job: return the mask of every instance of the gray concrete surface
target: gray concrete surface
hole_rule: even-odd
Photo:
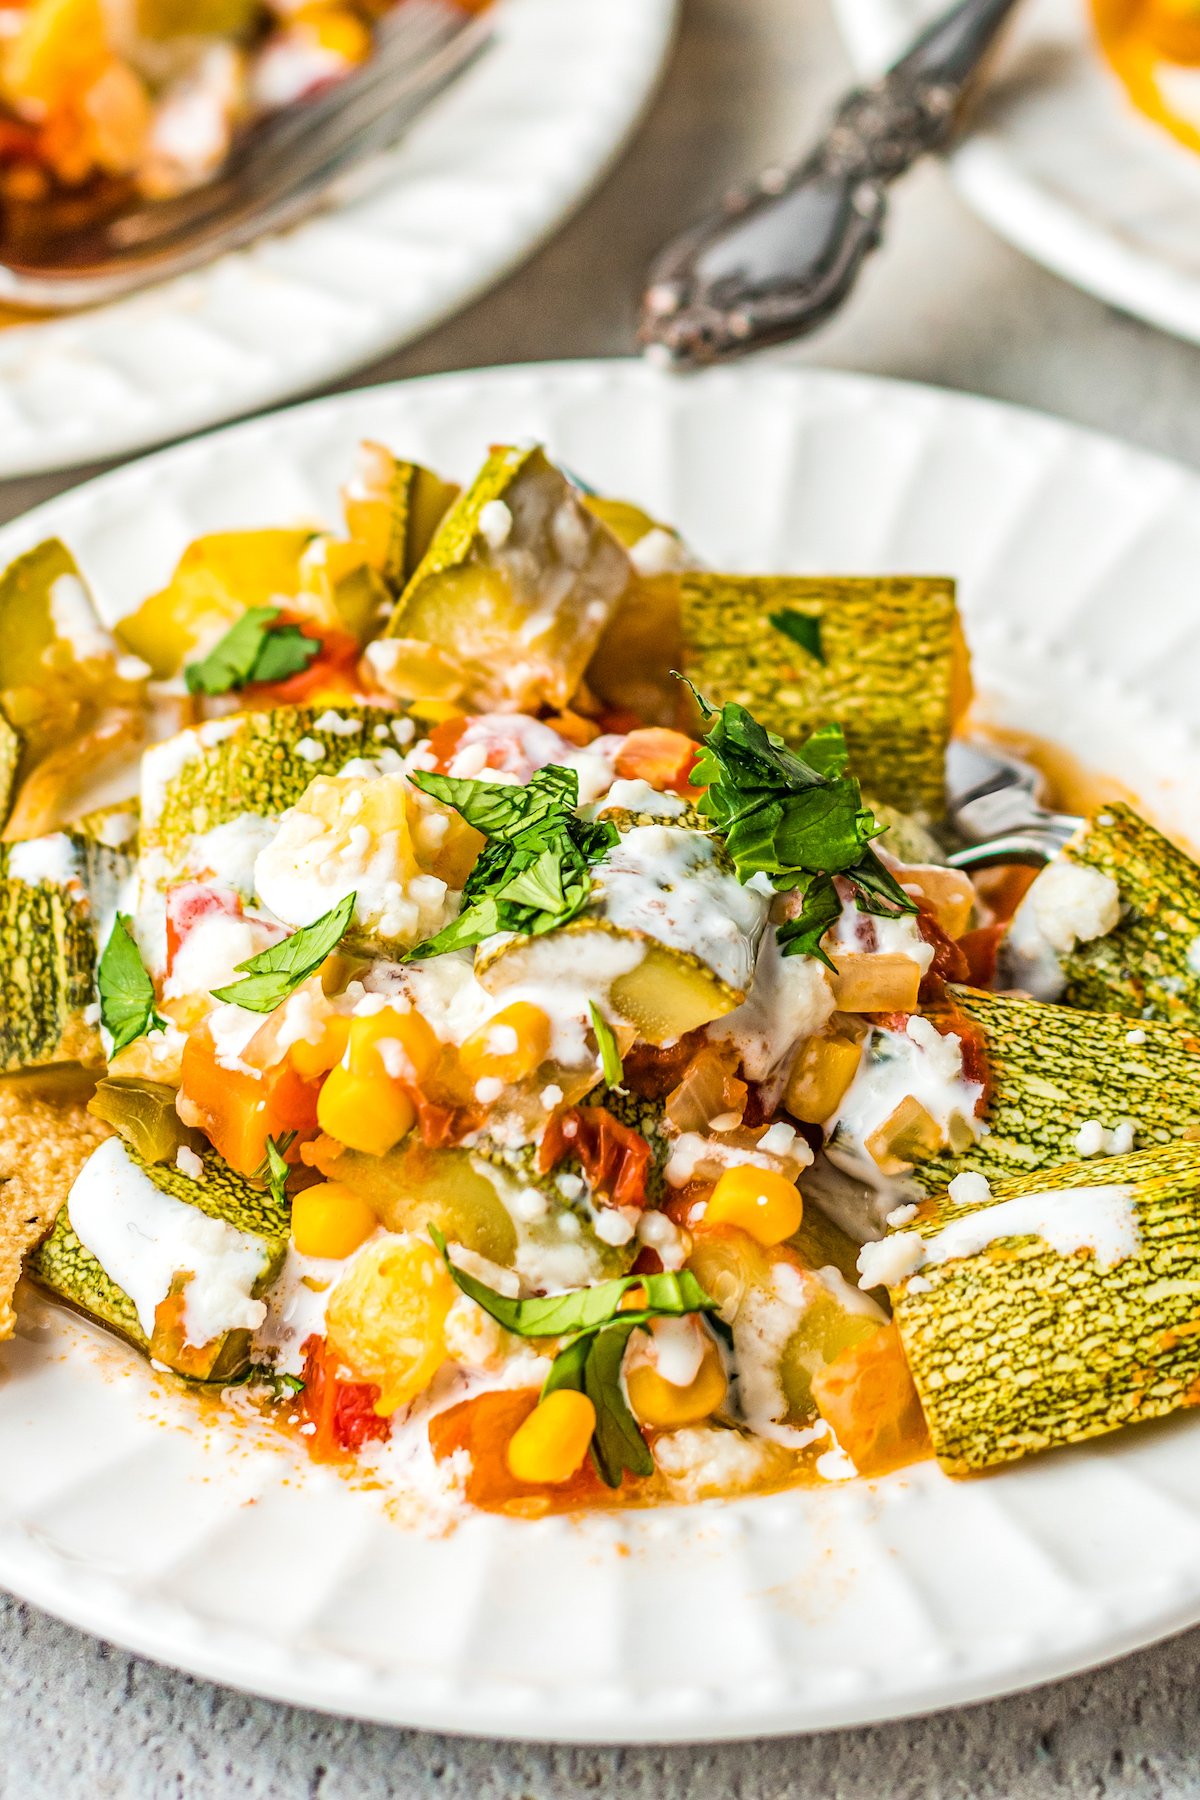
[[[333,1721],[196,1682],[96,1642],[13,1601],[0,1605],[0,1796],[5,1800],[187,1797],[191,1800],[359,1800],[382,1795],[447,1800],[684,1800],[996,1800],[1161,1799],[1200,1794],[1200,1632],[1181,1637],[1091,1675],[952,1715],[809,1739],[695,1750],[621,1750],[499,1746]],[[458,366],[627,351],[638,275],[660,241],[741,172],[798,146],[847,74],[823,0],[685,0],[682,40],[660,98],[635,144],[586,209],[527,267],[453,323],[359,377],[364,382]],[[993,238],[958,202],[938,167],[914,175],[897,198],[890,236],[844,315],[800,352],[805,360],[921,379],[1039,406],[1200,465],[1200,350],[1176,343],[1072,290]],[[81,478],[79,472],[0,487],[3,519]]]

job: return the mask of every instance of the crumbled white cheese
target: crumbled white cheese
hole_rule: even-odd
[[[991,1197],[990,1183],[983,1175],[973,1171],[965,1171],[951,1179],[947,1190],[950,1198],[957,1205],[973,1205],[986,1203]],[[915,1215],[916,1207],[910,1209],[910,1217]]]
[[[1145,1044],[1147,1040],[1147,1034],[1145,1030],[1140,1028],[1134,1028],[1126,1033],[1125,1040],[1130,1046],[1140,1046]]]
[[[1135,1127],[1132,1121],[1122,1121],[1109,1130],[1098,1120],[1086,1120],[1079,1129],[1072,1141],[1075,1149],[1081,1157],[1088,1158],[1100,1155],[1124,1155],[1133,1149]]]
[[[635,1234],[638,1209],[630,1208],[601,1207],[597,1210],[593,1225],[596,1237],[602,1242],[611,1246],[618,1247],[629,1242]]]
[[[198,1180],[204,1177],[204,1166],[203,1159],[187,1145],[180,1145],[175,1160],[175,1165],[179,1171],[192,1179]]]
[[[315,763],[324,759],[327,753],[326,748],[319,740],[307,735],[299,739],[294,746],[295,753],[302,759],[310,763]]]
[[[919,1233],[902,1231],[875,1242],[864,1244],[858,1253],[857,1264],[860,1288],[867,1290],[878,1287],[894,1287],[920,1268],[925,1259],[925,1244]]]
[[[919,1207],[914,1203],[906,1203],[895,1208],[886,1215],[886,1223],[889,1228],[898,1228],[908,1224],[916,1215]]]
[[[1089,942],[1108,933],[1117,925],[1120,915],[1120,894],[1116,882],[1103,872],[1061,855],[1048,864],[1031,886],[1026,898],[1042,936],[1058,954],[1068,954],[1079,943]]]
[[[504,1083],[496,1077],[483,1077],[475,1082],[473,1092],[476,1099],[483,1105],[490,1105],[499,1099],[504,1090]]]
[[[513,513],[503,500],[496,498],[487,502],[480,510],[477,521],[479,531],[491,550],[499,550],[509,541],[513,527]]]

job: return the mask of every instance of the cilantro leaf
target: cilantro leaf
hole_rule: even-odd
[[[237,966],[237,971],[245,973],[245,979],[226,987],[212,991],[213,997],[258,1012],[271,1012],[315,971],[341,940],[352,918],[357,895],[351,892],[321,918]]]
[[[290,1171],[285,1158],[286,1152],[298,1134],[294,1129],[280,1133],[279,1139],[268,1136],[264,1161],[255,1172],[258,1177],[268,1181],[273,1201],[281,1207],[287,1204],[287,1183]]]
[[[156,1012],[154,986],[141,960],[128,914],[118,912],[111,932],[97,965],[97,984],[101,1022],[111,1036],[114,1054],[149,1032],[166,1030],[166,1021]]]
[[[577,1338],[556,1357],[542,1389],[542,1398],[559,1388],[573,1388],[582,1392],[593,1402],[596,1422],[590,1448],[594,1466],[607,1487],[619,1488],[625,1471],[644,1477],[653,1473],[653,1457],[626,1400],[619,1375],[629,1337],[637,1325],[623,1317],[594,1334]]]
[[[824,725],[796,753],[761,725],[743,706],[729,702],[718,711],[696,694],[705,717],[712,721],[691,779],[706,790],[697,807],[724,842],[742,883],[764,872],[777,891],[804,890],[801,914],[778,930],[785,954],[808,954],[830,962],[820,948],[820,936],[837,917],[835,875],[847,881],[859,908],[886,917],[919,910],[870,846],[884,829],[863,802],[858,781],[849,774],[844,736],[838,724]]]
[[[798,645],[809,655],[824,666],[826,660],[823,650],[821,634],[822,624],[819,616],[804,614],[789,608],[768,614],[769,623]]]
[[[589,1000],[589,1011],[600,1054],[602,1070],[607,1087],[617,1087],[623,1081],[623,1062],[616,1038],[611,1026],[594,1001]]]
[[[806,955],[814,957],[836,973],[836,966],[820,944],[825,931],[840,918],[842,906],[833,878],[827,874],[817,874],[811,877],[805,890],[800,912],[777,928],[777,940],[784,955]]]
[[[516,1300],[500,1294],[461,1269],[450,1260],[444,1235],[432,1225],[429,1232],[457,1286],[510,1332],[526,1338],[573,1336],[594,1332],[617,1317],[639,1325],[655,1318],[716,1310],[716,1303],[707,1295],[690,1270],[617,1278],[557,1295]],[[635,1288],[645,1290],[645,1303],[627,1311],[619,1311],[626,1293]]]
[[[464,885],[462,913],[448,927],[406,953],[410,961],[473,946],[502,931],[536,936],[573,920],[586,904],[591,890],[590,869],[619,839],[612,822],[592,822],[577,816],[578,782],[576,771],[553,764],[535,773],[523,787],[416,772],[411,778],[420,789],[449,805],[488,839]]]
[[[187,688],[193,694],[219,695],[240,689],[252,682],[277,682],[305,669],[322,648],[321,641],[307,636],[294,624],[276,625],[282,610],[276,606],[249,607],[204,658],[186,665],[184,671]]]

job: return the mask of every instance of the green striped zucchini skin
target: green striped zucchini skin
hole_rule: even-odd
[[[992,1180],[1056,1167],[1079,1157],[1074,1140],[1085,1121],[1097,1121],[1110,1129],[1126,1119],[1135,1125],[1135,1144],[1141,1149],[1178,1142],[1191,1127],[1200,1127],[1200,1034],[1162,1024],[963,988],[950,989],[951,1001],[982,1031],[992,1087],[985,1118],[987,1132],[971,1147],[917,1164],[912,1177],[925,1192],[935,1192],[964,1170],[977,1171]],[[1144,1041],[1129,1042],[1129,1033],[1143,1034]]]
[[[102,845],[83,824],[61,835],[70,843],[79,890],[44,881],[30,884],[7,874],[12,845],[0,844],[0,990],[0,1074],[72,1061],[88,1067],[103,1067],[104,1057],[98,1027],[84,1016],[95,999],[94,983],[99,933],[114,912],[135,865],[132,851]]]
[[[1185,1025],[1200,1022],[1200,865],[1126,805],[1116,802],[1101,809],[1062,855],[1111,877],[1118,885],[1122,907],[1121,921],[1109,934],[1080,945],[1061,959],[1066,985],[1062,998],[1066,1004]]]
[[[63,889],[44,883],[30,884],[7,877],[0,879],[0,1074],[62,1062],[77,1062],[89,1067],[103,1067],[104,1057],[97,1025],[86,1022],[85,1011],[93,1003],[96,946],[90,914]]]
[[[126,1155],[163,1192],[262,1241],[264,1268],[253,1289],[258,1296],[278,1277],[286,1254],[290,1227],[290,1206],[276,1202],[268,1189],[257,1187],[230,1169],[210,1147],[203,1150],[204,1176],[195,1180],[169,1164],[146,1164],[127,1143]],[[64,1204],[48,1236],[26,1261],[24,1272],[49,1294],[126,1339],[145,1355],[151,1349],[132,1302],[75,1236]],[[251,1335],[238,1329],[218,1340],[204,1381],[217,1382],[231,1380],[247,1365]]]
[[[712,705],[735,701],[749,708],[762,724],[795,745],[831,719],[842,725],[850,752],[850,766],[866,794],[928,821],[943,816],[945,754],[950,734],[958,631],[954,582],[948,578],[745,576],[691,572],[682,577],[682,620],[686,673]],[[770,622],[770,614],[791,611],[819,620],[823,663]]]
[[[376,729],[388,730],[402,716],[397,710],[340,704],[318,708],[284,708],[238,716],[235,730],[206,745],[198,736],[195,751],[164,784],[158,803],[143,817],[141,845],[146,855],[171,865],[181,860],[193,838],[249,813],[274,818],[298,801],[311,781],[320,774],[334,775],[352,758],[376,756],[395,739],[377,740]],[[296,754],[296,744],[308,738],[324,747],[325,758],[312,762]],[[332,731],[316,722],[329,714],[358,726],[354,734]]]
[[[1137,1253],[1103,1269],[1088,1250],[1063,1256],[1035,1237],[1004,1239],[976,1255],[924,1268],[921,1282],[905,1281],[891,1290],[898,1327],[939,1461],[952,1474],[969,1474],[1055,1446],[1073,1443],[1200,1403],[1200,1145],[1183,1143],[1120,1157],[1076,1163],[997,1184],[986,1206],[1025,1194],[1117,1184],[1131,1188],[1140,1241]],[[957,1207],[943,1194],[924,1201],[909,1229],[927,1237],[975,1208]]]

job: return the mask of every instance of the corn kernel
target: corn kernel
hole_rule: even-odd
[[[350,1022],[345,1015],[332,1014],[324,1021],[321,1037],[315,1044],[300,1039],[292,1044],[288,1053],[293,1066],[302,1079],[314,1080],[327,1073],[344,1056],[349,1038]]]
[[[654,1429],[671,1429],[696,1423],[710,1416],[724,1399],[727,1387],[726,1377],[715,1346],[707,1346],[697,1375],[690,1384],[678,1386],[666,1380],[650,1360],[638,1361],[625,1370],[625,1382],[630,1404],[635,1414],[642,1423]]]
[[[373,1234],[377,1223],[374,1213],[366,1201],[343,1184],[335,1182],[323,1182],[303,1190],[294,1197],[292,1209],[292,1235],[295,1248],[301,1255],[327,1259],[342,1259],[352,1254]]]
[[[395,1079],[410,1079],[420,1083],[428,1077],[440,1058],[440,1044],[433,1031],[420,1014],[386,1007],[379,1011],[355,1017],[350,1025],[347,1065],[352,1074],[364,1076],[388,1075]],[[400,1048],[399,1067],[380,1047],[386,1043],[398,1044]]]
[[[328,1074],[318,1097],[318,1122],[321,1130],[349,1148],[382,1156],[409,1132],[415,1120],[415,1110],[403,1089],[385,1075],[355,1075],[339,1063]]]
[[[596,1423],[595,1407],[585,1395],[573,1389],[560,1388],[543,1398],[513,1435],[507,1447],[506,1460],[509,1471],[518,1481],[534,1484],[555,1484],[567,1482],[578,1469],[586,1456]]]
[[[469,1079],[493,1078],[508,1083],[520,1080],[535,1071],[547,1057],[550,1041],[550,1022],[545,1012],[533,1003],[519,1001],[503,1009],[468,1037],[459,1048],[459,1060]]]
[[[803,1205],[799,1190],[784,1175],[748,1164],[741,1164],[726,1170],[720,1177],[707,1204],[704,1222],[709,1225],[727,1225],[739,1228],[765,1246],[775,1245],[792,1236],[801,1224]]]
[[[372,44],[371,34],[366,25],[346,9],[331,6],[306,9],[297,21],[295,31],[317,47],[333,54],[348,64],[362,63],[370,55]]]

